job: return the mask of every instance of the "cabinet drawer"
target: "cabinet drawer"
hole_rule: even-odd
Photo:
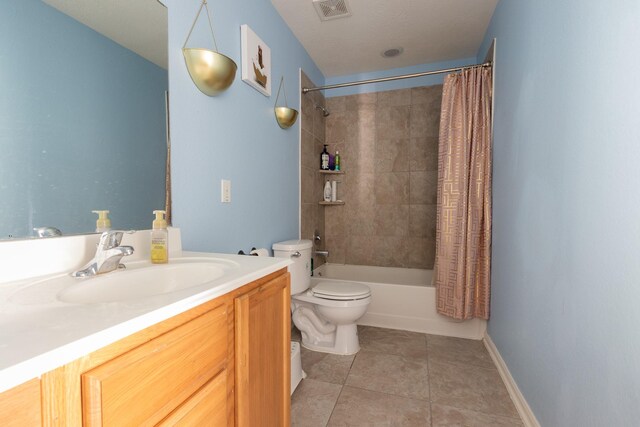
[[[82,375],[82,401],[84,426],[141,426],[154,425],[159,422],[226,367],[227,351],[227,311],[225,304],[204,314]]]
[[[162,427],[179,426],[223,427],[227,425],[227,371],[225,370],[216,377],[207,383],[203,388],[198,391],[183,404],[158,425]]]
[[[41,426],[42,422],[41,411],[41,392],[40,379],[34,379],[7,391],[0,393],[0,426],[7,427],[24,427]]]

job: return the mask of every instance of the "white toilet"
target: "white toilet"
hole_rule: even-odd
[[[360,283],[333,281],[320,282],[310,289],[311,260],[312,242],[308,240],[291,240],[274,244],[272,248],[276,257],[291,258],[295,263],[288,268],[291,274],[291,299],[292,320],[302,335],[302,346],[311,350],[342,355],[349,355],[357,353],[360,349],[357,332],[356,321],[362,317],[366,312],[371,300],[371,291],[366,285]]]

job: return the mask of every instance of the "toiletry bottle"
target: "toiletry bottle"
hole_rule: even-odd
[[[326,202],[330,202],[331,200],[331,185],[330,181],[326,181],[326,183],[324,187],[324,201]]]
[[[336,150],[335,159],[335,171],[340,171],[341,167],[340,160],[341,160],[340,155],[338,150]]]
[[[329,170],[329,154],[327,149],[328,145],[327,146],[325,143],[323,152],[321,154],[321,160],[320,169],[323,170]]]
[[[337,200],[337,181],[331,181],[331,200],[332,202],[336,202]]]
[[[93,210],[92,213],[98,214],[98,218],[96,222],[96,232],[101,233],[111,230],[111,222],[109,218],[108,219],[109,210]]]
[[[168,262],[168,236],[167,223],[165,218],[166,212],[162,209],[153,211],[156,217],[152,224],[151,239],[151,262],[155,264],[162,264]]]

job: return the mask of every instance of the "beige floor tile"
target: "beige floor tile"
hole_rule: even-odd
[[[334,427],[345,426],[425,427],[430,425],[430,411],[428,402],[400,397],[351,387],[344,386],[330,419],[328,426]]]
[[[298,386],[292,396],[291,407],[291,427],[325,427],[330,417],[341,390],[341,386],[311,379],[304,379]]]
[[[361,348],[366,351],[398,355],[406,357],[422,358],[426,358],[427,352],[426,335],[420,333],[364,326],[359,326],[359,337]]]
[[[313,351],[302,348],[301,356],[303,369],[309,378],[336,384],[344,384],[354,359],[355,355],[345,356],[331,354]]]
[[[430,361],[446,363],[452,363],[461,364],[467,366],[478,366],[488,368],[496,368],[482,341],[449,337],[431,335],[427,335],[427,340],[428,356]]]
[[[429,389],[428,368],[426,359],[406,358],[401,356],[361,351],[357,356],[345,384],[363,389],[417,399],[429,400]]]
[[[436,362],[429,360],[429,370],[431,401],[439,404],[476,411],[488,414],[517,418],[518,414],[496,369],[488,369],[474,366],[468,367],[460,365]]]
[[[522,427],[523,423],[519,419],[495,416],[488,415],[477,412],[446,406],[435,404],[431,404],[432,427]]]

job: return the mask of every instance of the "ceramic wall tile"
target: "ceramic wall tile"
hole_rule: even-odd
[[[419,172],[410,172],[410,204],[437,204],[437,171],[421,171]]]
[[[339,198],[346,202],[340,216],[326,210],[325,226],[331,237],[343,237],[335,242],[342,245],[334,258],[347,263],[400,267],[432,268],[435,251],[435,213],[437,173],[438,133],[442,85],[430,87],[406,89],[329,98],[325,102],[332,114],[326,118],[326,139],[332,153],[340,150],[342,170],[346,173],[341,176],[342,183],[339,187]]]
[[[439,140],[437,136],[430,136],[432,137],[410,138],[409,141],[409,170],[414,171],[437,171],[438,167],[438,142]]]
[[[412,101],[411,94],[411,89],[400,89],[398,90],[394,90],[378,92],[378,101],[377,103],[378,107],[401,106],[410,105]]]
[[[381,107],[376,110],[376,135],[378,139],[406,138],[408,135],[410,120],[410,106],[395,106],[393,107]],[[420,124],[427,119],[421,118]]]
[[[391,204],[387,205],[377,205],[374,215],[375,235],[378,236],[388,236],[405,237],[409,235],[409,205]]]
[[[409,171],[409,139],[401,138],[403,139],[377,140],[375,147],[375,166],[376,172],[396,172]]]
[[[345,96],[345,109],[354,111],[359,110],[359,111],[368,110],[374,110],[376,109],[378,93],[367,93]]]
[[[428,104],[433,108],[437,108],[438,111],[440,111],[440,106],[442,99],[442,93],[443,85],[433,85],[431,86],[425,86],[413,88],[411,90],[411,104]]]
[[[375,198],[376,204],[409,204],[409,172],[392,172],[390,173],[378,173],[375,177]]]

